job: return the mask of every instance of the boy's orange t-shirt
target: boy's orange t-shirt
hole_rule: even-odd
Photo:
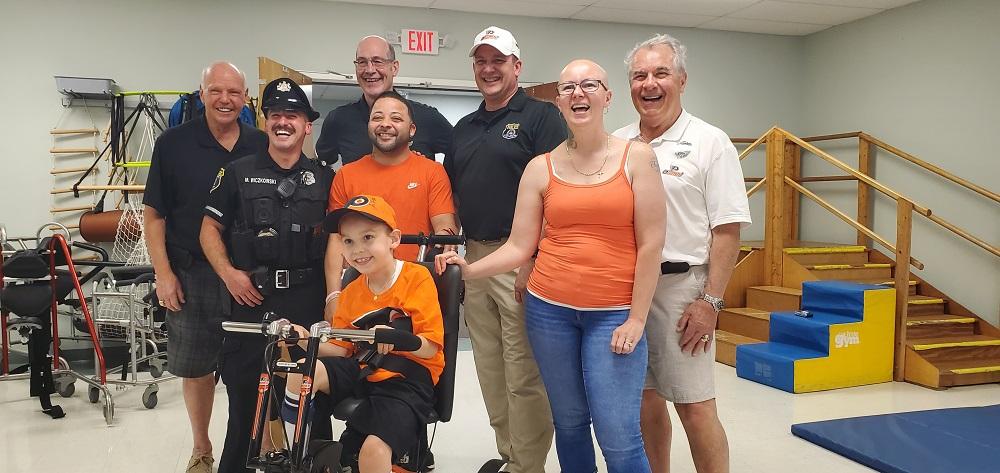
[[[349,199],[362,194],[380,196],[394,208],[399,229],[404,234],[433,233],[430,217],[455,212],[450,182],[442,165],[411,151],[410,156],[401,164],[390,166],[380,164],[369,154],[356,161],[344,166],[337,172],[330,190],[329,211],[343,207]],[[408,261],[416,261],[419,249],[417,245],[400,245],[395,251],[395,257]]]
[[[371,311],[387,307],[393,307],[401,309],[411,317],[414,334],[422,336],[437,346],[438,350],[431,358],[425,359],[414,356],[411,352],[390,352],[416,362],[429,370],[432,380],[436,384],[443,369],[445,361],[443,352],[444,338],[443,318],[440,308],[436,286],[428,269],[416,263],[402,262],[402,268],[394,284],[382,294],[376,295],[369,289],[367,276],[361,275],[342,290],[332,324],[333,328],[358,328],[351,324],[356,318]],[[366,378],[372,382],[376,382],[402,375],[385,369],[378,369]],[[330,343],[346,348],[352,356],[354,345],[350,342],[330,339]]]

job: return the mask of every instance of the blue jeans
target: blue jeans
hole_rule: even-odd
[[[591,424],[610,473],[646,473],[650,471],[640,430],[640,408],[647,363],[647,343],[644,335],[630,355],[612,353],[610,343],[613,331],[627,319],[629,310],[579,311],[549,303],[530,294],[526,295],[525,308],[527,334],[547,392],[553,416],[557,452],[562,473],[591,473],[597,471],[591,431]]]

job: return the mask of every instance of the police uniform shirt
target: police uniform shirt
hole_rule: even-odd
[[[528,96],[520,87],[505,107],[495,111],[486,111],[484,101],[477,111],[465,116],[456,124],[452,149],[444,163],[459,204],[459,215],[465,235],[474,240],[492,240],[509,236],[511,228],[520,178],[528,162],[536,156],[549,152],[566,139],[567,133],[564,120],[555,105]]]
[[[370,118],[370,108],[363,95],[357,102],[339,107],[330,112],[324,120],[322,130],[316,145],[317,154],[320,160],[329,165],[337,162],[339,155],[343,165],[349,164],[372,152],[373,147],[368,135],[368,125]],[[430,159],[434,159],[436,153],[447,154],[451,146],[452,126],[444,116],[433,107],[409,99],[414,114],[413,119],[416,129],[410,148]]]
[[[281,228],[282,217],[272,216],[277,221],[269,226],[286,235],[304,235],[311,226],[320,226],[325,215],[328,195],[333,174],[303,154],[291,169],[282,169],[265,151],[238,159],[218,171],[204,207],[204,215],[214,219],[230,232],[234,227],[253,228],[248,221],[253,219],[254,201],[268,197],[278,202],[277,212],[285,212],[277,187],[283,179],[290,178],[296,183],[295,191],[287,202],[294,228]],[[290,245],[281,244],[279,261],[274,266],[280,269],[289,269],[303,265],[289,263]],[[281,241],[287,243],[286,239],[279,237]]]
[[[166,244],[190,251],[195,258],[204,259],[199,240],[199,236],[206,197],[219,169],[237,158],[267,149],[267,136],[262,131],[240,122],[240,135],[232,151],[226,150],[215,138],[209,129],[205,117],[201,116],[164,132],[155,142],[142,203],[153,208],[166,220]]]
[[[666,238],[660,261],[686,262],[692,265],[708,264],[712,228],[727,223],[741,223],[741,227],[749,226],[751,219],[742,170],[735,147],[725,132],[682,110],[674,124],[660,136],[650,141],[662,173],[661,177],[667,196],[667,211]],[[614,136],[625,139],[634,139],[639,135],[638,122],[615,131]]]

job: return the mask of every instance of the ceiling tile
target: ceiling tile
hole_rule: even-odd
[[[888,9],[897,7],[918,1],[919,0],[783,0],[783,1],[795,3],[804,3],[853,7],[862,7],[882,9]]]
[[[653,11],[714,16],[721,16],[747,7],[761,0],[595,0],[592,6],[597,7],[649,11]]]
[[[776,22],[789,22],[832,25],[837,25],[856,20],[880,12],[879,9],[796,3],[782,1],[766,0],[726,16],[728,17],[746,19],[766,20]]]
[[[817,32],[828,28],[829,25],[783,22],[763,20],[743,19],[727,17],[722,17],[705,23],[699,26],[699,28],[731,31],[794,36],[801,36]]]
[[[712,16],[660,12],[656,11],[643,11],[596,7],[591,6],[572,16],[573,19],[609,22],[663,26],[688,27],[697,26],[716,17]]]
[[[546,17],[567,18],[584,8],[577,5],[568,5],[556,4],[546,1],[506,0],[436,0],[432,3],[431,8],[471,12],[496,14],[500,13],[512,15],[540,17]]]

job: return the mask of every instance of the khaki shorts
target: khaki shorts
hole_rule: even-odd
[[[660,275],[653,298],[645,329],[648,340],[648,364],[645,389],[654,389],[666,400],[676,403],[697,403],[715,398],[714,375],[715,343],[711,344],[709,352],[701,352],[694,356],[682,352],[679,342],[682,334],[675,329],[686,307],[702,293],[707,277],[707,266],[693,266],[685,273]]]

